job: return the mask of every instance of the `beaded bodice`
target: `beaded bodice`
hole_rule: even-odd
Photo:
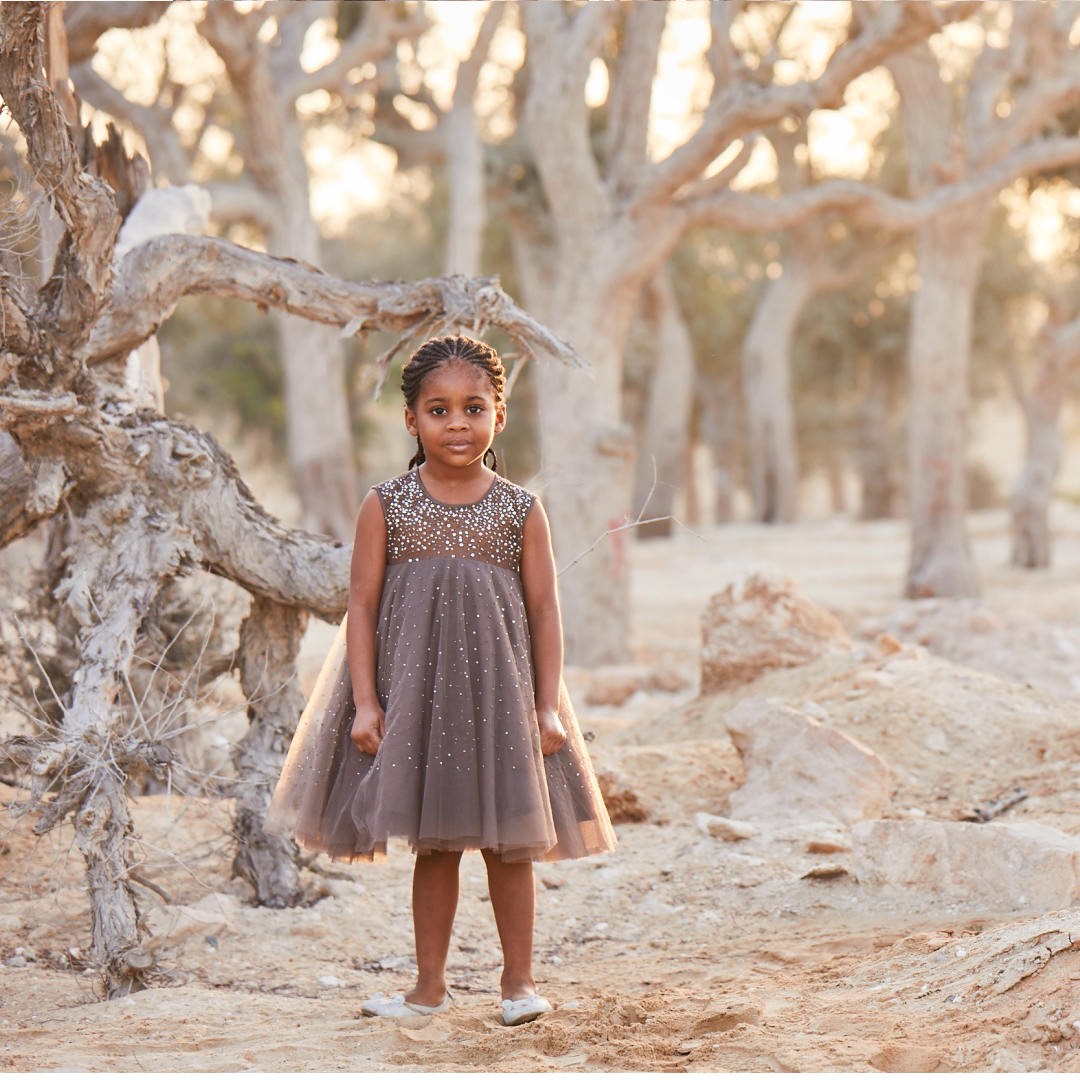
[[[492,563],[514,571],[520,571],[523,531],[526,518],[534,500],[532,493],[498,476],[487,493],[478,502],[462,505],[445,504],[431,497],[424,488],[417,470],[412,470],[375,487],[381,501],[387,528],[387,563],[392,564],[447,557],[469,558]]]

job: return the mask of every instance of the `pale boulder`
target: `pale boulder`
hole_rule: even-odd
[[[806,664],[829,652],[844,652],[851,648],[852,642],[838,619],[825,609],[813,603],[794,581],[776,573],[759,571],[740,576],[722,592],[712,597],[702,617],[703,642],[701,658],[703,695],[752,681],[769,670]]]
[[[817,822],[843,826],[882,816],[888,796],[889,768],[880,757],[854,739],[794,709],[763,698],[751,697],[741,702],[726,718],[727,729],[746,769],[746,782],[730,796],[730,815],[739,820],[776,824]]]
[[[1073,906],[1080,902],[1080,841],[1050,826],[1034,823],[1017,824],[882,820],[862,822],[851,829],[855,871],[860,883],[941,895],[990,907],[1008,910],[1023,908],[1049,911]]]
[[[606,705],[620,706],[635,693],[645,688],[648,680],[648,669],[635,665],[606,665],[595,668],[585,693],[586,703],[591,706]]]
[[[195,905],[168,905],[151,909],[146,915],[145,922],[149,935],[142,943],[144,949],[154,953],[162,949],[175,947],[192,935],[217,936],[233,928],[239,908],[239,901],[231,895],[211,892]]]
[[[749,839],[755,836],[759,831],[758,827],[748,822],[736,820],[715,815],[705,812],[698,812],[695,818],[698,829],[707,835],[730,842],[734,842]]]

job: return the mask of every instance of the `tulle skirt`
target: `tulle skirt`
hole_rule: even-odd
[[[342,622],[297,729],[264,824],[268,833],[293,837],[304,847],[346,861],[383,859],[391,836],[406,839],[415,852],[490,849],[507,861],[555,861],[613,850],[616,841],[565,684],[560,685],[559,715],[569,737],[561,750],[546,757],[541,753],[535,715],[530,647],[520,580],[517,573],[485,563],[455,557],[388,566],[378,629],[377,691],[386,713],[384,738],[376,755],[361,754],[350,738],[355,711],[345,649],[346,621]]]

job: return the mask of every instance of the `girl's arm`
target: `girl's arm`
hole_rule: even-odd
[[[346,644],[348,665],[357,712],[351,732],[353,742],[361,752],[371,754],[376,752],[384,734],[384,714],[376,692],[376,636],[386,563],[387,530],[379,496],[371,489],[363,500],[358,516],[351,563]]]
[[[563,635],[557,589],[556,570],[548,520],[542,506],[537,499],[526,519],[522,546],[521,571],[526,611],[532,647],[535,687],[535,700],[542,752],[547,755],[557,752],[566,740],[567,734],[558,716],[559,695],[563,661]]]

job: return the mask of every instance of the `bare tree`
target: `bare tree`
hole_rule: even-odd
[[[830,240],[829,225],[839,224],[846,235],[850,231],[831,213],[825,212],[791,229],[783,237],[774,275],[768,276],[744,339],[741,360],[748,443],[748,462],[755,519],[760,521],[792,522],[797,514],[799,461],[790,371],[796,332],[806,306],[816,296],[845,289],[870,269],[896,252],[894,247],[880,236],[857,234],[842,246]],[[805,147],[805,125],[793,131],[776,128],[768,136],[777,154],[779,189],[788,195],[807,189],[812,183],[807,156],[796,154],[799,146]]]
[[[446,273],[479,274],[487,213],[487,186],[485,178],[485,145],[478,126],[475,102],[480,75],[493,39],[507,8],[505,2],[490,2],[469,55],[458,65],[451,108],[442,110],[428,88],[421,83],[412,94],[405,95],[396,72],[391,73],[379,90],[375,138],[397,151],[400,167],[445,166],[449,192],[449,214],[444,261]],[[395,99],[403,95],[436,119],[433,125],[419,130],[395,106]]]
[[[870,227],[911,229],[934,213],[1006,184],[1025,163],[1077,154],[1078,140],[1045,139],[997,162],[997,167],[912,203],[855,181],[834,180],[774,199],[729,189],[740,160],[708,176],[709,167],[736,142],[787,117],[800,121],[816,108],[838,107],[849,81],[973,10],[968,6],[918,3],[876,5],[833,53],[819,78],[785,85],[770,81],[769,46],[760,56],[744,57],[733,44],[731,30],[746,4],[710,4],[713,33],[708,58],[716,84],[698,130],[666,159],[652,163],[646,153],[651,88],[668,5],[526,4],[520,8],[528,46],[528,93],[522,113],[550,216],[554,250],[550,304],[544,317],[595,364],[596,381],[583,388],[550,368],[540,374],[539,387],[547,500],[560,557],[573,556],[615,523],[628,519],[633,487],[632,443],[621,410],[622,356],[629,324],[641,288],[658,272],[685,231],[702,224],[764,232],[792,228],[831,207]],[[626,563],[617,544],[604,544],[586,569],[578,566],[568,575],[565,602],[568,656],[576,663],[593,664],[625,658],[628,584]],[[616,18],[626,20],[606,108],[608,128],[602,165],[595,153],[583,85]]]
[[[644,317],[649,325],[654,362],[648,389],[642,435],[638,448],[634,503],[637,512],[648,506],[644,516],[650,523],[637,526],[636,534],[642,537],[669,535],[672,529],[675,500],[686,478],[689,449],[695,367],[693,347],[689,329],[681,312],[669,270],[665,267],[644,290]]]
[[[976,595],[980,590],[963,522],[967,504],[965,455],[969,401],[969,376],[974,298],[980,271],[993,194],[988,191],[931,218],[919,228],[916,241],[921,286],[913,300],[909,345],[910,389],[909,461],[912,545],[907,584],[908,595]],[[1044,132],[1055,130],[1058,117],[1080,100],[1080,50],[1070,44],[1070,31],[1080,12],[1078,3],[1022,4],[1009,7],[1012,22],[1005,45],[983,44],[962,95],[946,81],[937,58],[923,43],[888,61],[900,92],[912,195],[919,199],[974,174],[987,171],[1025,147],[1037,146]]]
[[[1049,511],[1062,454],[1063,440],[1060,423],[1060,416],[1070,378],[1080,366],[1080,315],[1065,323],[1056,320],[1053,309],[1039,336],[1039,363],[1032,386],[1023,403],[1026,423],[1027,447],[1024,465],[1014,484],[1011,499],[1013,540],[1012,565],[1027,568],[1048,567],[1051,561],[1051,537],[1049,523]]]
[[[297,101],[317,89],[339,95],[355,93],[364,84],[363,72],[389,53],[399,39],[419,31],[420,20],[399,18],[399,4],[364,4],[364,15],[335,58],[316,71],[306,73],[299,62],[308,31],[318,19],[334,16],[336,4],[324,0],[301,4],[260,6],[243,11],[232,3],[209,3],[197,28],[225,64],[229,87],[242,120],[233,133],[245,159],[242,179],[209,184],[216,218],[225,223],[244,219],[260,228],[272,253],[316,265],[322,262],[321,237],[311,212],[309,172],[303,151],[304,128],[297,111]],[[275,317],[283,366],[289,458],[306,528],[347,540],[352,534],[356,502],[354,454],[338,335],[333,329],[276,312]],[[76,88],[91,104],[132,125],[144,138],[155,172],[176,184],[188,181],[192,148],[184,146],[174,124],[176,88],[170,85],[165,71],[159,103],[149,106],[131,102],[98,75],[87,60],[72,69]],[[105,24],[104,14],[85,10],[104,7],[153,9],[145,19],[162,10],[161,4],[108,5],[73,3],[68,17],[84,41]],[[219,125],[229,110],[217,99],[207,111]],[[139,16],[120,12],[130,26]],[[265,33],[272,18],[274,34]],[[90,53],[83,43],[79,56]]]
[[[143,738],[127,679],[145,618],[163,586],[192,567],[202,567],[238,583],[256,598],[244,635],[239,665],[250,703],[253,729],[241,756],[261,745],[278,754],[300,702],[289,682],[304,611],[335,621],[346,610],[349,546],[281,525],[258,505],[227,455],[209,434],[133,403],[123,377],[127,355],[155,333],[185,294],[227,295],[352,333],[381,330],[419,336],[462,321],[505,329],[525,350],[540,349],[573,366],[582,363],[572,350],[517,308],[492,280],[452,277],[414,283],[346,283],[295,261],[244,249],[219,238],[160,236],[133,249],[114,270],[112,255],[120,221],[113,190],[83,167],[76,140],[45,74],[46,3],[30,2],[0,6],[0,94],[26,140],[29,168],[67,226],[49,281],[31,297],[4,282],[0,328],[0,422],[10,438],[0,441],[0,469],[22,501],[2,493],[0,535],[7,543],[33,524],[67,508],[72,539],[55,598],[77,625],[68,695],[60,703],[60,719],[39,737],[8,739],[2,752],[29,772],[29,799],[18,806],[21,813],[41,811],[33,830],[41,835],[70,816],[86,865],[93,926],[93,959],[109,995],[122,994],[151,978],[153,961],[139,945],[138,886],[129,874],[132,828],[125,787],[131,769],[168,767],[159,747]],[[291,878],[280,870],[292,855],[252,843],[246,857],[263,865],[250,873],[286,902]]]

